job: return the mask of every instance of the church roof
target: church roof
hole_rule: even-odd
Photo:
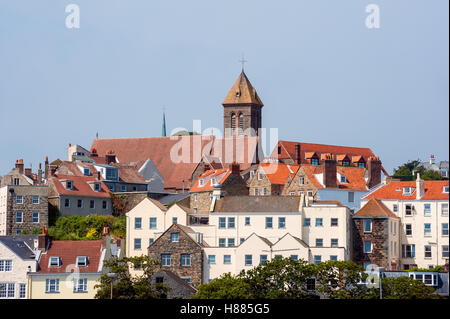
[[[245,104],[250,104],[257,105],[262,107],[263,104],[257,93],[255,89],[251,84],[243,70],[239,77],[236,81],[233,86],[224,100],[222,104],[225,105],[236,104],[240,105]]]

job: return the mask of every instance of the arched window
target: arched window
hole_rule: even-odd
[[[232,135],[236,134],[235,133],[236,127],[236,117],[235,113],[232,113],[231,116],[231,123]]]
[[[239,129],[241,130],[241,134],[243,133],[244,129],[244,117],[242,113],[240,113],[239,116]]]

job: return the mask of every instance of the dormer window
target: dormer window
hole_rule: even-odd
[[[49,267],[60,267],[61,265],[60,258],[58,257],[53,257],[55,256],[51,257],[50,258],[49,263]]]
[[[76,263],[78,267],[86,267],[88,264],[88,258],[85,256],[77,256],[77,258]]]
[[[101,187],[100,183],[95,183],[94,186],[94,191],[99,192],[101,191]]]
[[[255,172],[254,171],[250,171],[250,178],[252,178],[253,177]]]
[[[258,172],[258,180],[262,180],[263,178],[263,173],[262,172]]]
[[[311,158],[311,165],[319,165],[319,162],[318,158]]]
[[[443,193],[444,193],[448,194],[449,192],[449,186],[444,186],[443,189]]]
[[[350,161],[346,160],[343,160],[342,163],[343,166],[349,166],[350,165]]]
[[[73,181],[71,180],[67,180],[66,183],[66,189],[68,190],[72,190],[73,188]]]
[[[217,183],[216,178],[212,178],[211,183],[211,185],[217,185]]]
[[[83,168],[83,174],[86,176],[90,176],[91,175],[90,172],[90,168]]]
[[[202,179],[199,179],[199,185],[200,187],[204,186],[204,179],[200,178]]]
[[[358,165],[357,166],[361,168],[365,168],[365,163],[363,162],[358,162]]]
[[[118,176],[117,172],[117,168],[112,168],[108,167],[107,169],[106,167],[106,179],[111,180],[116,180]]]
[[[403,195],[410,195],[411,193],[411,187],[404,187],[403,190]]]
[[[341,175],[340,178],[340,182],[343,183],[348,183],[346,176],[347,175]]]

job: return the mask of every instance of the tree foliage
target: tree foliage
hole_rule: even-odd
[[[420,160],[416,160],[412,161],[408,161],[394,170],[393,178],[399,178],[402,180],[413,180],[417,178],[417,174],[419,174],[423,180],[440,180],[444,179],[439,172],[431,169],[427,170],[421,165]]]
[[[382,297],[385,299],[438,299],[443,298],[439,295],[434,293],[435,289],[433,287],[427,286],[422,282],[411,278],[407,276],[403,276],[395,278],[382,278]]]
[[[106,273],[101,276],[99,282],[94,288],[98,288],[95,299],[111,299],[111,282],[112,284],[112,299],[153,299],[165,297],[170,288],[162,284],[151,285],[152,276],[159,267],[159,262],[152,260],[147,256],[140,256],[138,257],[124,257],[120,259],[112,259],[106,260],[104,264],[109,273],[114,273],[117,277],[112,278]],[[130,266],[141,269],[143,275],[131,275],[129,271]]]
[[[247,299],[251,298],[250,293],[251,288],[248,283],[244,281],[244,279],[234,276],[229,273],[226,273],[207,284],[203,284],[199,286],[196,295],[192,296],[192,299]]]

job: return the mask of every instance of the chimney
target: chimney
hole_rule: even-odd
[[[57,165],[49,165],[49,174],[50,176],[54,176],[57,169]]]
[[[16,160],[16,162],[15,168],[17,168],[18,169],[20,174],[23,174],[24,172],[24,168],[23,159],[20,159]]]
[[[31,168],[25,168],[25,176],[30,177],[32,177],[32,172]]]
[[[230,165],[231,173],[231,174],[236,175],[240,175],[240,164],[236,162],[234,162]]]
[[[300,144],[296,144],[295,147],[295,163],[297,164],[301,164],[300,148]]]
[[[40,162],[38,168],[37,180],[38,184],[42,184],[42,166]]]
[[[45,169],[44,174],[45,178],[48,178],[49,169],[49,165],[48,156],[46,156],[45,161]]]
[[[424,180],[421,179],[419,173],[417,173],[416,186],[416,199],[419,200],[423,197],[425,192],[424,185]]]
[[[101,179],[101,174],[99,170],[97,173],[97,180],[100,181]]]
[[[46,227],[44,225],[42,228],[42,234],[38,235],[38,249],[44,252],[46,251],[49,241],[48,231]]]
[[[94,148],[92,148],[90,152],[91,157],[98,157],[98,154],[96,149]]]
[[[323,184],[324,184],[326,188],[336,188],[338,187],[337,182],[337,174],[336,161],[331,155],[327,155],[324,161],[323,180]]]
[[[367,187],[370,189],[380,184],[381,182],[381,162],[379,158],[374,156],[369,156],[367,166],[368,174]]]
[[[116,161],[116,157],[113,150],[111,150],[107,152],[105,156],[106,162],[108,164],[117,162]]]
[[[435,158],[433,154],[431,154],[430,157],[429,161],[430,165],[434,164],[435,162]]]

